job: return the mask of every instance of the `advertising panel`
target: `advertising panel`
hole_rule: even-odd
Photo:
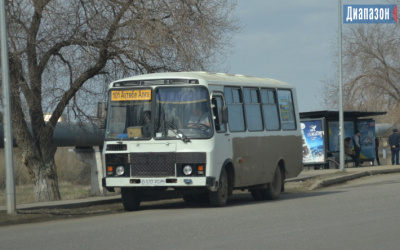
[[[323,124],[323,120],[309,120],[307,121],[301,121],[301,126],[303,146],[303,163],[321,163],[325,161],[324,148],[324,143],[323,136],[324,138]]]
[[[376,155],[375,148],[375,121],[373,120],[359,120],[357,126],[358,124],[358,130],[360,131],[361,135],[360,141],[361,143],[361,150],[360,159],[375,159]]]

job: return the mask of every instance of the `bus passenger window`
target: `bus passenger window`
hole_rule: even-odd
[[[263,115],[265,125],[267,130],[279,130],[280,128],[280,124],[278,110],[278,106],[276,100],[276,91],[271,89],[262,89],[261,92],[261,96]]]
[[[259,90],[255,88],[243,88],[245,108],[246,120],[246,121],[248,128],[249,131],[259,131],[263,130],[263,124],[261,112],[261,107],[258,94]]]
[[[229,130],[232,132],[236,132],[245,131],[244,113],[243,109],[243,105],[241,95],[241,88],[228,87],[226,88],[225,89],[225,94],[228,111],[229,115],[228,118]]]
[[[278,98],[281,116],[282,128],[284,130],[295,130],[296,128],[293,99],[292,98],[292,94],[290,90],[278,90]]]

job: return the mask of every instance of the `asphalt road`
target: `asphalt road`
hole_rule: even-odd
[[[197,206],[189,206],[181,202],[145,207],[142,211],[92,217],[5,227],[0,228],[0,249],[174,249],[308,249],[392,249],[399,249],[400,243],[400,197],[400,174],[387,175],[362,178],[345,184],[307,193],[287,194],[283,195],[280,200],[272,202],[253,202],[250,195],[239,195],[228,201],[228,206],[224,208],[212,208]]]

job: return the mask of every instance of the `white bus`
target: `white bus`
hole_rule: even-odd
[[[121,188],[122,201],[125,210],[138,210],[143,194],[161,192],[168,188],[182,193],[185,201],[207,201],[213,206],[224,206],[234,189],[249,190],[254,200],[277,199],[284,188],[284,179],[298,176],[302,169],[302,137],[299,119],[296,92],[293,86],[277,80],[219,73],[197,72],[147,74],[126,78],[110,83],[109,90],[105,141],[103,150],[105,163],[103,186],[112,192],[115,187]]]

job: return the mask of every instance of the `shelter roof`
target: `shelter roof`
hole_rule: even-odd
[[[301,112],[299,114],[301,119],[308,118],[324,118],[322,117],[329,118],[335,118],[339,119],[339,111],[333,110],[321,110],[323,111],[319,111]],[[354,118],[369,117],[373,116],[384,115],[388,113],[386,112],[382,112],[362,111],[344,111],[343,114],[344,118]]]

